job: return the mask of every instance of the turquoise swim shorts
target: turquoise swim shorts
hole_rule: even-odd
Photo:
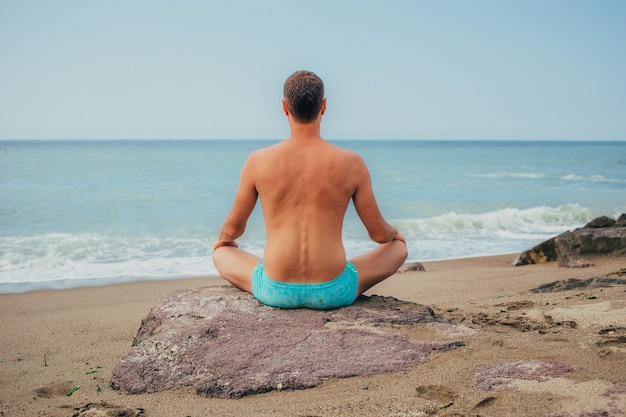
[[[348,261],[342,274],[334,279],[327,282],[309,284],[281,282],[272,280],[264,273],[263,260],[254,269],[252,275],[252,293],[258,300],[267,305],[280,308],[305,308],[326,310],[351,305],[357,297],[358,275],[356,267]]]

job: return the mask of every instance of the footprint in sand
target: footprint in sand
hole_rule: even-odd
[[[103,402],[99,403],[89,403],[79,407],[75,408],[75,412],[71,417],[108,417],[112,416],[119,417],[141,417],[145,416],[143,408],[131,409],[117,406]],[[36,389],[35,394],[41,398],[50,398],[66,396],[75,390],[76,385],[71,381],[60,381]]]
[[[597,347],[601,348],[601,354],[606,355],[610,353],[626,353],[626,327],[616,327],[610,326],[599,331],[600,339],[596,343]]]
[[[450,406],[454,403],[456,396],[455,392],[444,386],[434,385],[428,385],[424,386],[420,386],[416,388],[417,395],[421,398],[428,400],[437,404],[437,409],[441,409],[446,408]]]
[[[72,381],[60,381],[36,389],[35,392],[38,397],[43,398],[51,398],[63,396],[67,396],[71,392],[72,392],[75,385]]]
[[[86,404],[76,409],[78,411],[71,417],[107,417],[111,416],[120,417],[141,417],[145,416],[143,408],[134,409],[124,408],[103,402],[98,404],[92,403]]]
[[[475,410],[487,407],[493,405],[497,398],[493,396],[490,396],[485,398],[476,404],[473,409]]]

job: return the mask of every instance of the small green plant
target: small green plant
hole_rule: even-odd
[[[97,368],[89,368],[89,370],[84,374],[87,375],[92,374],[98,372],[98,371],[103,368],[99,365],[95,367]]]
[[[80,386],[78,385],[74,385],[76,386],[71,387],[73,388],[65,395],[69,397],[70,396],[75,392],[80,389]]]

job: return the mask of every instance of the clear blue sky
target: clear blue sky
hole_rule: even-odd
[[[311,69],[325,80],[328,105],[322,132],[327,139],[455,139],[626,140],[626,0],[438,1],[323,0],[303,2],[293,0],[237,1],[0,0],[0,139],[245,138],[283,139],[289,132],[280,104],[284,79],[296,69]]]

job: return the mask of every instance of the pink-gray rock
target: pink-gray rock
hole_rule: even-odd
[[[130,393],[155,392],[193,386],[200,395],[211,397],[233,398],[280,389],[300,389],[318,386],[325,378],[340,378],[405,370],[412,364],[422,363],[433,351],[443,351],[462,346],[462,342],[446,343],[411,341],[404,335],[393,333],[393,326],[439,321],[428,307],[387,297],[361,297],[351,306],[329,311],[276,309],[263,305],[250,295],[229,286],[177,291],[160,300],[143,321],[131,348],[113,369],[111,387]]]
[[[596,218],[581,228],[577,229],[572,232],[568,231],[539,244],[529,250],[522,252],[512,265],[517,266],[554,261],[559,261],[559,266],[568,267],[585,267],[593,265],[585,257],[589,255],[611,255],[622,256],[626,255],[626,214],[622,214],[617,221],[604,216]]]
[[[575,369],[570,365],[561,362],[550,360],[531,360],[529,361],[520,361],[482,367],[479,371],[477,377],[477,384],[479,388],[488,391],[497,388],[507,388],[516,380],[530,380],[540,382],[553,378],[562,377]]]

